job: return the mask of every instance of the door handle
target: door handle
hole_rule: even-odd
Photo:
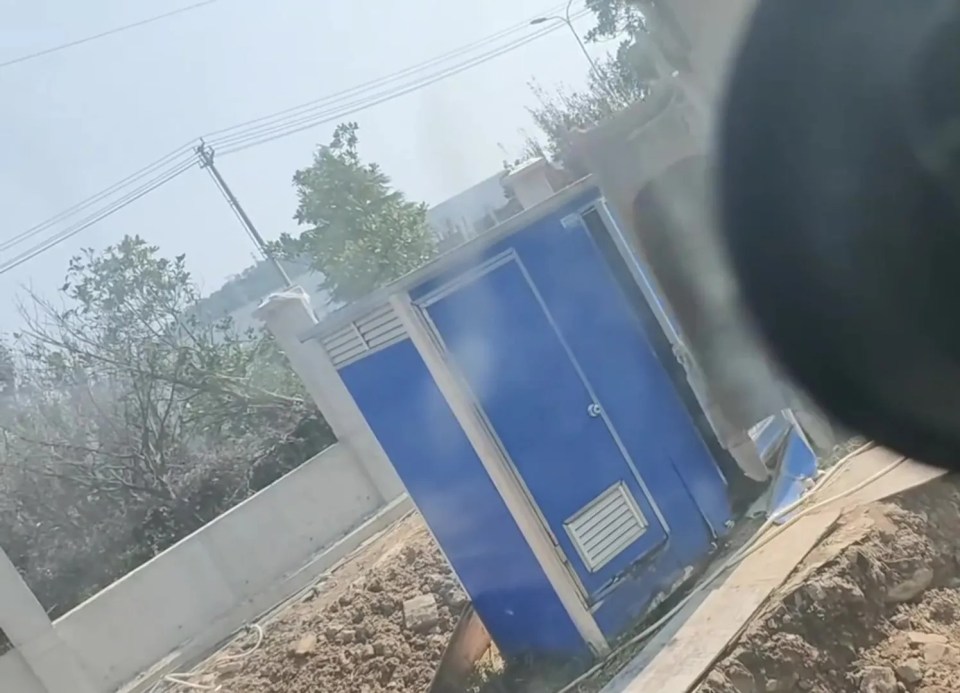
[[[600,416],[602,412],[600,405],[595,402],[591,402],[587,408],[587,412],[590,417],[595,418]]]

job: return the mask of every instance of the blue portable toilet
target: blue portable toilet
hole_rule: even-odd
[[[628,268],[631,258],[598,190],[587,180],[572,186],[391,285],[335,313],[302,338],[319,340],[399,475],[498,647],[508,657],[605,653],[611,642],[677,588],[707,556],[730,524],[731,513],[722,457],[693,398],[684,389],[662,327],[664,317],[657,298]]]

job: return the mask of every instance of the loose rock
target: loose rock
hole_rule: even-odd
[[[403,605],[404,623],[409,630],[420,632],[426,632],[436,625],[439,619],[439,614],[436,600],[432,594],[425,594],[406,600]]]
[[[309,633],[302,636],[293,646],[293,654],[300,657],[306,656],[315,653],[317,646],[317,636],[313,633]]]
[[[887,601],[891,603],[900,603],[913,601],[929,588],[932,583],[934,575],[933,571],[928,567],[923,567],[917,569],[910,577],[888,588],[886,596]]]
[[[895,672],[888,667],[872,666],[864,669],[861,679],[860,690],[861,693],[897,693],[898,689]]]
[[[900,680],[907,684],[915,684],[920,682],[923,677],[922,665],[919,659],[911,658],[899,665],[896,669],[896,674]]]
[[[907,638],[912,645],[920,646],[932,643],[936,643],[943,644],[948,642],[946,636],[934,633],[926,633],[914,631],[907,633]]]
[[[216,662],[205,684],[212,690],[218,687],[225,693],[373,693],[426,691],[457,618],[442,601],[439,593],[424,590],[424,576],[438,576],[431,582],[444,590],[456,582],[447,563],[418,516],[410,516],[358,553],[362,559],[336,568],[311,600],[297,601],[263,624],[263,639],[255,649],[251,638],[236,642],[227,652],[232,655],[248,652],[242,659]],[[434,597],[437,614],[433,637],[406,628],[400,608],[404,598],[428,595]],[[175,693],[183,689],[172,684],[157,693]],[[189,680],[201,683],[201,671]]]
[[[946,656],[949,651],[949,646],[943,643],[933,642],[923,645],[922,649],[924,662],[927,664],[934,664],[940,661]]]

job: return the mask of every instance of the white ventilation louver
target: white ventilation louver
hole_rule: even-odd
[[[587,569],[595,573],[645,533],[648,524],[636,501],[624,483],[620,482],[605,491],[563,524]]]
[[[405,331],[399,319],[391,306],[386,305],[359,319],[354,323],[360,335],[370,350],[392,343],[405,336]]]
[[[351,363],[369,352],[388,346],[406,337],[404,329],[391,306],[385,305],[356,320],[344,327],[322,338],[321,343],[334,365],[339,368]]]
[[[353,323],[321,339],[321,343],[335,366],[340,366],[366,352],[367,348],[360,334]]]

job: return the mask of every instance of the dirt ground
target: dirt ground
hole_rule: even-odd
[[[960,690],[960,480],[951,477],[907,493],[898,499],[859,510],[844,519],[831,537],[812,553],[799,575],[794,576],[751,624],[698,689],[702,693],[833,692],[894,693],[901,691],[940,693]]]
[[[310,592],[260,623],[264,636],[259,646],[245,657],[259,638],[253,631],[201,665],[185,679],[194,685],[225,693],[376,693],[382,691],[425,691],[450,637],[457,616],[467,600],[419,515],[412,514],[357,551]],[[434,625],[415,631],[406,626],[402,605],[404,601],[422,595],[433,595],[439,616]],[[161,690],[171,693],[198,689],[171,683]]]
[[[906,493],[897,499],[853,511],[820,543],[726,652],[698,689],[702,693],[852,692],[871,693],[943,693],[960,690],[960,478],[950,477]],[[311,590],[260,622],[263,640],[253,631],[204,662],[186,678],[193,687],[170,684],[157,690],[169,693],[204,690],[226,693],[378,693],[382,691],[425,692],[466,598],[419,516],[414,513],[356,551]],[[516,677],[490,670],[469,688],[476,691],[549,693],[570,675],[546,676],[541,666]],[[436,623],[424,631],[411,630],[404,621],[403,601],[430,594],[438,606]],[[596,676],[583,690],[599,690],[605,677]]]

